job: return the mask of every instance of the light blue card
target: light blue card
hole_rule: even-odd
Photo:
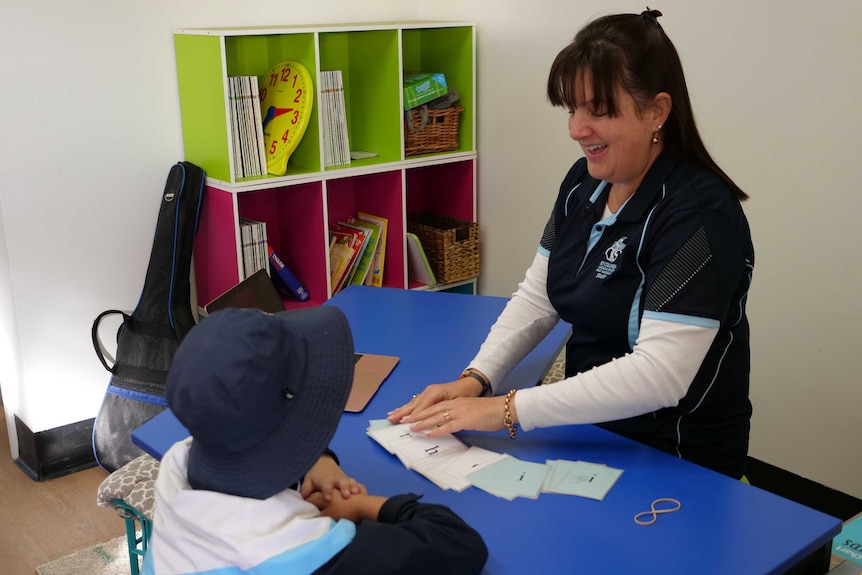
[[[386,419],[376,419],[374,420],[369,420],[369,425],[367,429],[369,431],[375,429],[383,428],[387,427],[391,427],[393,424]]]
[[[544,464],[522,461],[506,454],[500,461],[489,465],[467,475],[467,479],[475,486],[496,495],[510,500],[517,497],[537,498],[541,491],[549,467]]]
[[[597,464],[581,461],[556,460],[548,463],[551,471],[543,491],[547,492],[574,495],[598,500],[602,500],[624,471],[601,464]]]

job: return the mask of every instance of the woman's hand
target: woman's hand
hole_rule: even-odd
[[[441,402],[458,398],[476,398],[481,392],[481,384],[472,377],[468,377],[447,383],[430,385],[418,395],[414,396],[410,402],[388,413],[387,418],[390,423],[406,423],[410,421],[416,421],[416,419],[409,419],[413,413],[419,412]]]
[[[505,410],[505,396],[497,397],[461,397],[436,403],[426,408],[414,411],[402,419],[402,423],[410,424],[410,429],[414,431],[423,431],[429,438],[465,430],[488,431],[495,431],[505,427],[503,422]],[[514,422],[518,422],[513,401],[509,409]]]
[[[308,500],[315,494],[319,494],[319,498],[326,502],[332,501],[334,489],[345,499],[349,499],[351,495],[368,493],[365,486],[359,483],[353,478],[348,476],[329,455],[323,454],[307,473],[303,481],[300,492],[303,497]]]

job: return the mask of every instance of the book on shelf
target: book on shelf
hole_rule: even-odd
[[[337,224],[331,224],[329,228],[330,242],[331,278],[331,290],[333,295],[349,284],[359,259],[361,248],[365,241],[365,235],[360,231]],[[338,257],[337,261],[333,262],[333,257]]]
[[[252,237],[252,226],[249,224],[244,224],[241,220],[240,225],[240,234],[242,261],[241,276],[244,279],[250,276],[249,270],[251,269],[252,265],[251,263],[253,242]]]
[[[281,259],[275,252],[272,247],[267,245],[269,266],[272,272],[270,276],[275,280],[276,288],[283,293],[300,301],[307,301],[310,296],[307,290]]]
[[[231,143],[234,156],[234,175],[238,178],[260,176],[267,173],[259,95],[258,80],[256,76],[229,76],[228,81],[232,139]]]
[[[330,263],[330,286],[333,296],[341,285],[347,269],[350,265],[355,254],[354,248],[344,243],[339,243],[334,237],[330,243],[329,253]]]
[[[362,251],[360,261],[357,267],[357,271],[351,281],[352,285],[371,285],[373,266],[379,242],[380,234],[380,228],[378,224],[363,221],[351,216],[345,224],[346,225],[355,227],[364,232],[369,239]]]
[[[446,94],[450,91],[444,73],[437,73],[413,71],[405,71],[403,77],[403,98],[405,110],[409,110],[431,101]]]
[[[333,133],[331,108],[330,104],[331,96],[331,90],[328,86],[328,77],[326,71],[321,71],[318,102],[318,107],[321,118],[322,131],[321,136],[323,144],[324,156],[324,166],[329,167],[333,165],[333,150],[332,137]]]
[[[361,258],[362,254],[370,239],[368,235],[363,231],[354,227],[347,226],[340,222],[330,226],[330,230],[339,236],[346,235],[350,236],[350,244],[354,249],[354,255],[338,289],[339,290],[351,283],[357,271]]]
[[[235,176],[239,178],[252,174],[252,168],[248,152],[247,135],[246,137],[245,102],[242,93],[241,84],[238,76],[229,78],[231,90],[231,97],[234,103],[236,122],[234,127],[233,136],[237,150],[237,156],[235,159]]]
[[[351,159],[348,140],[346,110],[342,72],[338,70],[331,71],[321,71],[321,83],[319,92],[320,112],[323,118],[324,166],[328,167],[351,164]]]
[[[387,218],[360,211],[358,214],[358,220],[379,225],[380,230],[378,243],[372,265],[372,270],[370,283],[365,284],[378,287],[382,287],[383,283],[383,273],[385,262],[386,247],[388,224]]]
[[[245,85],[241,77],[234,77],[234,84],[235,96],[237,103],[238,125],[238,136],[240,149],[242,156],[241,164],[242,166],[242,177],[257,175],[253,161],[254,157],[250,149],[248,121],[248,96],[245,89]]]
[[[259,86],[259,79],[254,76],[248,76],[247,81],[249,82],[251,94],[251,114],[254,127],[256,146],[258,157],[260,175],[266,175],[268,171],[267,168],[267,156],[265,147]]]
[[[235,94],[235,83],[233,77],[228,77],[229,97],[229,107],[231,134],[231,141],[232,153],[234,161],[234,167],[233,171],[235,177],[241,177],[242,171],[241,149],[238,136],[239,132],[238,100]]]
[[[354,229],[358,233],[362,234],[363,240],[357,254],[357,259],[355,260],[350,273],[350,277],[345,281],[349,284],[362,285],[367,274],[370,263],[368,256],[367,257],[369,247],[372,243],[373,239],[372,229],[343,221],[338,224],[343,227]]]
[[[268,246],[266,228],[266,223],[246,218],[240,218],[240,230],[242,245],[243,267],[243,278],[249,277],[257,271],[263,269],[269,275],[268,254]]]

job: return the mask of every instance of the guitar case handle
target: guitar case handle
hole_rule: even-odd
[[[113,374],[114,372],[114,366],[109,366],[104,354],[98,335],[98,331],[99,325],[102,319],[110,315],[119,314],[123,316],[123,324],[132,320],[130,315],[120,310],[106,310],[98,315],[93,324],[91,332],[94,348],[98,358],[107,371]],[[121,325],[119,329],[122,329],[123,325]],[[119,338],[119,331],[118,333],[118,340]]]

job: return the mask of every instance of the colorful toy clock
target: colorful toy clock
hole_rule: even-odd
[[[259,88],[261,104],[261,112],[267,161],[267,170],[269,174],[280,176],[285,175],[289,157],[296,149],[306,130],[311,116],[313,103],[313,81],[310,73],[299,61],[283,61],[274,66],[263,76],[259,78]]]

